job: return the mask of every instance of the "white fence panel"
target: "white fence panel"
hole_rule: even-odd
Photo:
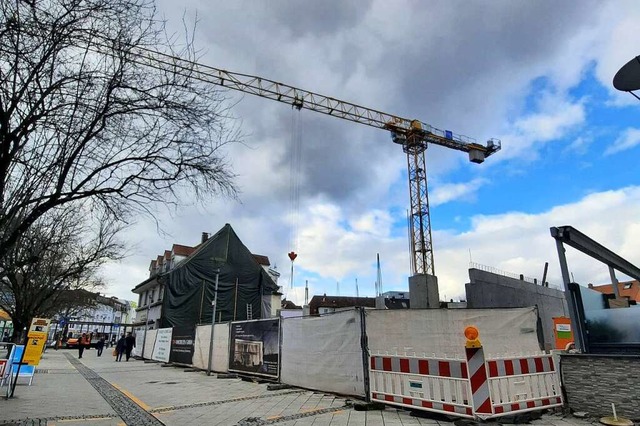
[[[539,352],[540,348],[537,336],[537,317],[535,308],[515,308],[513,309],[431,309],[407,310],[366,310],[366,324],[369,347],[372,353],[402,354],[438,358],[465,358],[464,346],[466,341],[463,331],[466,326],[472,325],[477,327],[487,356],[519,355]]]
[[[157,330],[148,330],[146,334],[146,335],[142,357],[146,359],[151,359],[152,354],[155,343],[157,332]]]
[[[315,318],[282,318],[281,382],[305,388],[348,395],[364,396],[364,369],[360,342],[361,332],[360,316],[356,309]]]
[[[153,347],[152,352],[151,358],[156,361],[168,363],[170,359],[171,346],[172,342],[172,336],[173,328],[164,328],[156,330],[155,342]]]
[[[229,358],[229,323],[219,323],[215,324],[214,335],[214,344],[213,351],[212,370],[218,372],[228,372]],[[205,325],[196,327],[196,338],[193,359],[193,363],[194,367],[206,370],[208,367],[208,359],[210,343],[211,325]]]
[[[487,361],[488,378],[494,414],[498,415],[511,414],[562,405],[562,394],[559,374],[552,355],[538,355],[540,356],[505,359],[493,359]]]
[[[137,357],[141,357],[142,355],[144,339],[144,328],[140,327],[138,327],[134,329],[135,341],[135,347],[133,348],[132,355]]]

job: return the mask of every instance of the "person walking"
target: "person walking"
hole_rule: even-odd
[[[128,332],[125,340],[126,350],[126,361],[129,361],[131,354],[132,351],[135,346],[135,337],[133,337],[131,332]]]
[[[116,362],[120,362],[124,353],[126,349],[126,340],[124,334],[123,334],[117,342],[116,345]]]
[[[98,357],[100,357],[103,351],[105,344],[105,339],[104,337],[100,337],[100,338],[96,344],[97,354]]]
[[[83,354],[84,350],[90,346],[90,340],[86,333],[82,333],[81,337],[78,340],[79,359],[81,359]]]

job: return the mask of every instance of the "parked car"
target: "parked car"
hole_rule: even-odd
[[[65,344],[65,347],[68,349],[76,348],[78,347],[79,337],[71,337],[73,338],[68,338]]]

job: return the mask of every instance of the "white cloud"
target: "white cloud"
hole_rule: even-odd
[[[468,182],[462,183],[450,183],[437,186],[429,193],[429,201],[431,206],[436,206],[457,200],[475,199],[475,195],[480,187],[488,183],[488,180],[483,178],[477,178]]]
[[[454,233],[436,234],[436,262],[441,288],[449,294],[464,295],[464,289],[461,285],[469,280],[466,269],[471,249],[473,261],[507,271],[541,279],[544,263],[549,262],[548,281],[560,285],[561,280],[555,243],[550,235],[549,227],[569,225],[574,227],[635,264],[640,264],[640,241],[638,237],[640,226],[638,207],[640,203],[640,187],[634,186],[612,191],[593,193],[574,203],[558,206],[539,214],[513,212],[496,215],[473,217],[470,231],[458,234]],[[568,247],[567,252],[569,267],[578,283],[606,283],[609,279],[607,267]],[[615,220],[610,219],[615,215]]]
[[[636,128],[627,128],[604,152],[605,155],[609,155],[613,154],[630,149],[640,144],[640,129]]]
[[[571,225],[633,263],[640,264],[640,221],[637,207],[640,203],[640,187],[627,187],[619,190],[593,193],[574,203],[558,206],[539,214],[529,214],[517,211],[502,214],[472,217],[472,228],[465,232],[434,231],[434,252],[436,271],[439,281],[441,298],[464,298],[464,285],[468,280],[468,268],[470,257],[475,262],[509,272],[541,279],[545,261],[549,263],[548,281],[553,285],[562,285],[555,242],[550,235],[549,227]],[[334,206],[326,206],[311,213],[312,219],[304,229],[305,241],[301,246],[302,255],[298,267],[321,276],[314,280],[314,290],[331,294],[335,292],[335,282],[354,276],[360,277],[361,294],[372,295],[375,278],[375,253],[380,252],[383,263],[385,289],[407,289],[408,250],[405,235],[384,238],[370,233],[366,230],[348,230],[341,225],[341,210]],[[609,278],[608,267],[568,247],[567,252],[569,267],[578,283],[606,283]],[[615,221],[610,220],[613,211],[617,217]]]
[[[565,137],[585,124],[586,115],[584,98],[574,103],[563,94],[547,94],[542,96],[538,106],[538,110],[520,117],[515,121],[506,135],[502,136],[503,144],[503,149],[497,158],[503,161],[517,157],[527,161],[537,160],[537,151],[543,144]]]

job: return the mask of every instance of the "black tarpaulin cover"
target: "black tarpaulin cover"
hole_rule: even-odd
[[[180,326],[190,326],[201,323],[212,323],[212,302],[215,292],[216,269],[220,268],[216,316],[216,321],[247,320],[247,304],[251,305],[253,319],[262,318],[262,295],[270,295],[277,290],[277,286],[265,270],[261,267],[247,248],[240,240],[230,225],[226,224],[223,228],[198,247],[196,251],[169,272],[159,276],[159,281],[166,286],[163,304],[163,327]]]

